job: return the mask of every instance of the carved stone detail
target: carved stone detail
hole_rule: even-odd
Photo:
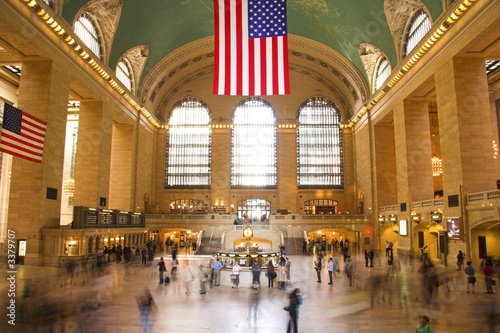
[[[108,61],[112,44],[116,31],[120,17],[122,8],[124,4],[124,0],[93,0],[84,5],[81,10],[88,13],[97,20],[99,27],[103,45],[103,60],[106,64]]]
[[[381,49],[371,44],[363,43],[357,46],[359,54],[369,81],[370,86],[372,91],[375,90],[373,86],[375,73],[377,64],[380,58],[385,57],[389,61],[387,57]]]
[[[402,45],[406,27],[411,16],[414,12],[427,7],[419,0],[384,0],[384,10],[394,42],[399,60],[402,58]]]
[[[128,50],[123,54],[123,58],[127,59],[131,67],[132,73],[131,72],[132,80],[132,93],[136,94],[137,89],[139,82],[141,76],[146,62],[149,54],[149,45],[139,45],[132,48]]]

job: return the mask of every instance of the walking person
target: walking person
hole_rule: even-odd
[[[459,252],[457,256],[457,270],[460,271],[463,269],[463,265],[465,256],[460,249]]]
[[[493,294],[492,285],[492,272],[493,274],[492,268],[489,262],[488,261],[484,261],[484,267],[483,272],[485,280],[486,290],[487,290],[486,293],[489,294]]]
[[[240,273],[242,269],[237,260],[235,263],[232,270],[232,276],[234,277],[232,289],[237,289],[239,285],[240,279],[239,280],[240,274]]]
[[[318,260],[314,261],[314,267],[316,271],[317,275],[317,282],[320,283],[321,283],[321,274],[322,264],[320,259],[318,257]]]
[[[287,329],[287,333],[292,333],[292,326],[293,328],[293,333],[298,333],[298,309],[302,302],[302,300],[299,288],[296,288],[290,293],[289,298],[289,302],[287,306],[285,308],[289,313],[290,317]]]
[[[164,282],[164,274],[166,270],[166,266],[164,261],[162,256],[160,259],[160,262],[158,263],[159,269],[159,284],[163,284]]]
[[[354,272],[353,261],[352,263],[351,259],[349,255],[346,259],[345,272],[349,281],[349,287],[352,287],[353,278]]]
[[[257,280],[254,279],[251,286],[250,286],[249,307],[248,315],[247,319],[249,320],[251,319],[252,309],[254,313],[254,320],[258,319],[257,318],[257,315],[258,307],[260,299],[260,286]]]
[[[269,260],[267,267],[268,286],[268,288],[273,288],[273,284],[275,275],[275,269],[272,260]]]
[[[474,291],[476,280],[475,276],[475,271],[474,267],[471,266],[471,261],[469,261],[468,260],[467,265],[464,270],[465,273],[467,278],[467,293],[469,293],[469,285],[472,284],[472,292],[474,295]]]
[[[368,250],[366,250],[364,251],[365,261],[365,267],[369,267],[369,254]]]
[[[333,259],[331,256],[328,260],[327,268],[329,276],[329,285],[333,285],[333,280],[332,280],[334,272],[335,267],[334,266]]]
[[[136,298],[137,304],[138,305],[144,333],[148,333],[152,332],[152,324],[151,315],[153,311],[156,311],[156,306],[153,299],[152,295],[146,287],[144,290],[144,294]]]
[[[194,279],[194,276],[191,268],[188,264],[184,270],[183,273],[183,279],[185,284],[186,290],[185,294],[188,295],[191,293],[191,284]]]
[[[204,266],[200,264],[199,268],[200,272],[199,271],[200,289],[200,294],[206,294],[206,282],[208,279],[208,275]]]
[[[278,282],[279,284],[278,289],[280,290],[284,290],[287,288],[285,287],[287,274],[286,269],[287,269],[284,263],[282,262],[281,262],[278,269]]]
[[[286,257],[286,260],[285,265],[287,268],[287,282],[290,282],[290,270],[291,264],[288,257]]]
[[[260,286],[260,278],[261,268],[260,264],[256,261],[254,261],[252,267],[251,265],[252,275],[252,279],[257,281]]]
[[[434,330],[428,325],[430,320],[429,321],[429,317],[424,315],[421,320],[421,321],[420,325],[417,325],[415,333],[434,333]]]
[[[214,282],[215,286],[219,286],[220,284],[220,274],[221,270],[223,267],[219,260],[219,258],[217,258],[213,266],[214,278]]]
[[[179,264],[178,259],[174,258],[172,260],[172,264],[171,273],[172,277],[175,277],[177,273],[178,265]]]

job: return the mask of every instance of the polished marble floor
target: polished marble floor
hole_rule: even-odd
[[[438,267],[441,284],[429,304],[424,299],[421,285],[422,277],[419,271],[420,261],[400,262],[400,269],[386,279],[387,265],[383,254],[376,257],[374,268],[367,268],[360,257],[354,256],[356,264],[355,277],[351,288],[345,273],[339,273],[334,279],[333,285],[328,285],[328,276],[326,268],[322,271],[322,283],[317,283],[313,264],[314,256],[301,255],[289,256],[291,264],[291,280],[285,291],[267,287],[267,279],[262,281],[257,317],[248,319],[250,291],[246,285],[234,290],[230,286],[207,287],[207,294],[199,294],[199,283],[197,278],[191,285],[192,294],[186,295],[186,286],[182,278],[182,272],[187,265],[196,270],[199,265],[208,263],[209,256],[180,255],[179,275],[168,285],[158,285],[158,256],[152,266],[118,263],[110,263],[98,275],[96,270],[85,272],[80,268],[76,270],[72,282],[64,268],[17,266],[15,275],[16,301],[16,326],[9,325],[5,312],[10,301],[7,268],[2,264],[0,287],[2,310],[1,332],[144,332],[135,298],[142,296],[145,286],[152,293],[156,309],[150,316],[151,332],[208,332],[213,333],[238,332],[286,332],[289,313],[283,310],[288,291],[300,287],[303,299],[299,315],[299,332],[386,332],[407,333],[414,332],[421,316],[428,315],[434,332],[500,332],[500,324],[494,329],[492,322],[499,320],[497,300],[499,295],[498,285],[494,287],[494,295],[485,294],[484,279],[479,273],[474,295],[466,292],[464,273],[452,267]],[[25,284],[32,286],[30,290],[35,290],[30,297],[22,297]],[[343,264],[341,256],[337,254],[341,268]],[[166,265],[170,270],[170,259]]]

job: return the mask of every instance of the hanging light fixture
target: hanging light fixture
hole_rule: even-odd
[[[431,115],[431,121],[432,133],[431,140],[432,144],[433,156],[431,160],[432,166],[432,170],[433,176],[439,176],[443,173],[442,166],[442,160],[436,156],[435,149],[435,138],[436,134],[434,128],[434,117],[432,112]]]
[[[74,191],[75,187],[74,186],[75,182],[73,178],[68,178],[63,184],[63,192],[66,196],[71,197],[75,196],[74,195]]]
[[[432,168],[433,176],[440,176],[442,173],[442,160],[435,156],[432,159]]]

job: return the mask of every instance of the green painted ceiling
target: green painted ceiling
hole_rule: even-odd
[[[397,65],[397,56],[391,33],[384,14],[384,0],[287,0],[288,32],[317,41],[337,51],[351,61],[362,74],[366,77],[356,46],[361,43],[370,43],[382,49],[389,58],[393,66]],[[112,47],[109,62],[110,67],[114,68],[121,55],[129,49],[135,46],[149,43],[149,55],[143,76],[161,60],[164,56],[185,44],[214,34],[213,0],[124,0],[121,17]],[[80,8],[89,1],[83,0],[64,0],[62,15],[71,25]],[[442,0],[421,0],[429,9],[434,20],[443,12]]]

